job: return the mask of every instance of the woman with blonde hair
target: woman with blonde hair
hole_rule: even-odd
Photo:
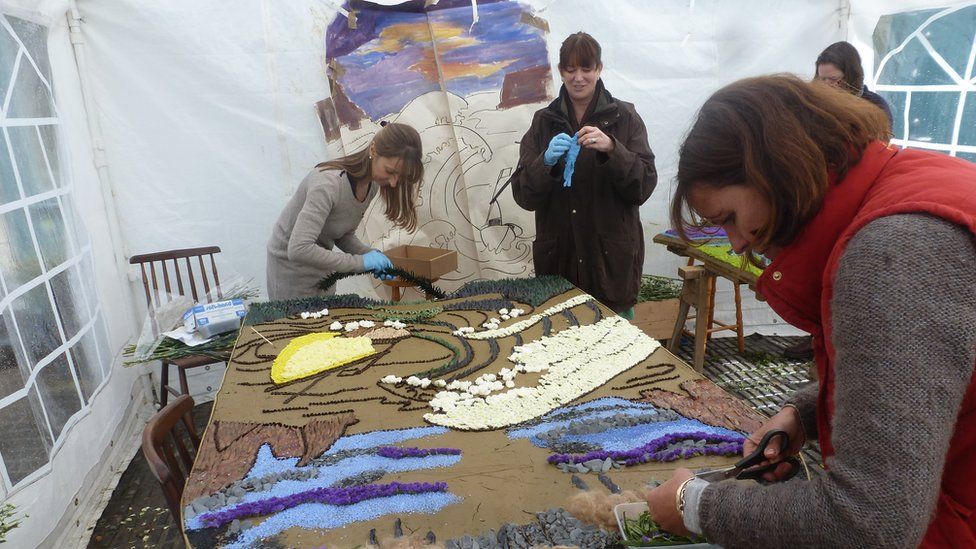
[[[696,532],[725,547],[976,547],[976,164],[928,151],[897,149],[886,144],[887,120],[882,110],[850,94],[788,75],[743,79],[720,90],[706,101],[680,150],[671,217],[679,232],[697,224],[724,227],[736,252],[771,258],[756,288],[779,316],[812,335],[819,381],[798,390],[789,402],[746,440],[744,451],[750,454],[768,431],[783,430],[790,442],[777,435],[763,454],[773,464],[799,452],[806,440],[818,439],[825,471],[808,481],[778,483],[792,468],[782,462],[764,476],[770,485],[734,481],[708,482],[687,469],[677,469],[671,478],[648,495],[651,516],[665,529],[677,533]]]
[[[315,283],[332,272],[371,272],[378,278],[390,278],[384,272],[394,266],[381,251],[369,248],[354,235],[372,199],[381,193],[385,204],[385,216],[397,227],[412,232],[417,228],[416,203],[419,187],[423,179],[422,148],[419,133],[409,125],[389,122],[383,126],[367,147],[350,155],[318,164],[305,178],[278,218],[267,246],[267,275],[269,299],[274,300],[308,297],[321,294]]]

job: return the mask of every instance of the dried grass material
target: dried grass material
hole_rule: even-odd
[[[567,503],[566,510],[577,519],[587,524],[594,525],[602,529],[612,531],[617,530],[617,525],[613,510],[616,505],[623,503],[642,502],[646,501],[646,497],[651,488],[642,488],[637,491],[628,490],[617,494],[609,494],[590,491],[581,492],[572,497]]]
[[[379,539],[378,549],[444,549],[444,545],[439,542],[433,544],[429,544],[425,535],[418,532],[408,536],[404,536],[397,538],[392,537]]]
[[[362,335],[371,339],[372,340],[393,340],[411,336],[410,332],[404,329],[397,329],[384,326],[385,327],[373,328],[365,331]]]
[[[532,549],[580,549],[579,546],[573,545],[574,546],[560,545],[553,546],[547,545],[536,545],[529,548]]]

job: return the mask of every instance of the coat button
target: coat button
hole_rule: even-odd
[[[583,259],[579,259],[579,263],[581,264],[583,263]]]
[[[774,271],[772,277],[774,281],[780,281],[782,277],[782,275],[780,271]]]
[[[573,209],[572,212],[572,214],[576,214],[577,212],[577,210]]]

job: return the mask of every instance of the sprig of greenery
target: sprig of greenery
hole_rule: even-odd
[[[384,308],[377,309],[371,315],[382,320],[400,320],[406,322],[417,322],[432,318],[443,312],[443,307],[430,307],[430,308],[411,310],[399,310]]]
[[[210,357],[218,361],[227,360],[229,352],[237,339],[238,332],[236,330],[215,337],[205,343],[195,346],[189,346],[181,341],[164,336],[151,354],[145,357],[123,362],[123,366],[128,366],[160,360],[174,360],[199,355]],[[123,352],[124,356],[134,356],[137,346],[133,344],[125,347]]]
[[[5,543],[7,533],[20,526],[23,519],[28,517],[29,515],[20,516],[15,518],[16,508],[14,504],[8,503],[0,507],[0,543]]]
[[[237,331],[232,331],[215,337],[205,343],[195,346],[190,346],[180,341],[161,335],[159,337],[159,342],[148,356],[136,356],[138,344],[127,345],[123,350],[123,356],[135,358],[123,362],[123,366],[129,367],[138,364],[152,362],[158,360],[174,360],[191,356],[206,356],[219,361],[226,360],[229,352],[233,347],[237,337]],[[258,296],[260,291],[250,286],[251,280],[235,284],[228,290],[223,292],[224,300],[242,299],[248,300]]]
[[[648,511],[644,511],[637,519],[631,519],[624,514],[624,534],[623,545],[630,547],[651,547],[700,543],[706,542],[704,538],[695,536],[689,537],[672,534],[661,529],[659,525],[651,519]]]
[[[438,299],[442,299],[447,296],[446,292],[433,285],[431,281],[416,274],[396,267],[384,271],[384,274],[389,274],[394,275],[403,280],[416,284],[417,288],[426,294],[431,295]],[[348,277],[358,275],[364,273],[347,273],[335,272],[326,277],[322,278],[316,286],[320,290],[327,291],[335,285],[338,281]]]
[[[676,298],[680,296],[681,290],[681,283],[677,280],[666,277],[653,275],[642,275],[638,298],[638,302],[659,301]]]

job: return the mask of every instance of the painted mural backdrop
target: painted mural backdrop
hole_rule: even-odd
[[[317,105],[332,158],[350,153],[366,145],[384,121],[408,123],[419,130],[423,141],[426,173],[419,200],[419,229],[413,235],[392,227],[383,216],[382,202],[376,199],[367,212],[360,235],[373,246],[382,249],[402,244],[428,245],[458,251],[460,269],[441,280],[446,288],[470,280],[532,275],[531,244],[534,237],[533,216],[516,205],[507,189],[493,206],[488,203],[510,176],[518,160],[518,143],[536,112],[552,99],[552,80],[546,45],[547,23],[533,15],[528,7],[513,1],[481,1],[477,7],[477,22],[470,1],[444,1],[426,8],[421,0],[390,6],[355,2],[354,25],[345,15],[337,15],[328,28],[325,43],[332,96]]]

